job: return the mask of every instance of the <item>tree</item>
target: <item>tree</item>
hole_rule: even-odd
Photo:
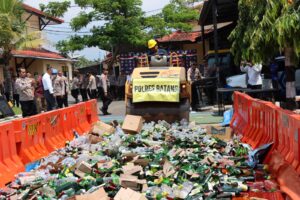
[[[79,68],[85,67],[95,63],[95,61],[88,60],[86,57],[82,56],[80,57],[79,57],[77,62],[75,62],[75,66],[74,67],[78,69]]]
[[[11,51],[14,49],[31,47],[32,48],[39,46],[41,43],[40,34],[39,32],[35,32],[28,34],[25,31],[25,24],[22,20],[22,16],[23,10],[20,0],[0,0],[0,48],[2,52],[2,57],[4,64],[4,75],[5,83],[7,86],[10,95],[10,99],[12,99],[12,83],[11,74],[9,68],[9,62],[12,57]]]
[[[299,38],[300,32],[300,0],[270,0],[266,1],[252,0],[253,1],[245,0],[239,0],[239,18],[237,26],[231,34],[229,38],[233,41],[232,52],[235,56],[235,61],[237,62],[242,59],[249,59],[255,62],[262,62],[266,63],[280,52],[284,52],[286,61],[286,74],[293,74],[289,72],[298,64],[300,56],[300,42]],[[289,86],[291,82],[295,82],[295,76],[287,76],[287,86]],[[291,95],[287,98],[294,99]],[[295,90],[295,87],[290,89]]]
[[[128,49],[141,49],[146,47],[148,38],[161,37],[176,29],[180,29],[184,31],[190,31],[193,27],[186,23],[197,19],[199,13],[191,8],[187,7],[188,0],[172,0],[171,3],[164,7],[161,13],[152,16],[148,16],[141,10],[142,0],[75,0],[75,3],[79,5],[82,8],[92,8],[92,10],[88,12],[82,12],[76,17],[71,20],[71,27],[75,32],[80,30],[92,22],[99,21],[105,22],[103,25],[94,26],[91,30],[91,35],[80,36],[78,35],[73,36],[68,40],[59,42],[57,48],[63,53],[73,52],[77,50],[81,50],[86,47],[98,47],[105,50],[113,52],[113,60],[122,51],[128,51]],[[60,9],[58,13],[56,13],[54,8],[58,7],[66,9],[67,3],[52,2],[52,6],[46,6],[42,5],[43,10],[51,15],[58,16],[62,14],[63,9]]]

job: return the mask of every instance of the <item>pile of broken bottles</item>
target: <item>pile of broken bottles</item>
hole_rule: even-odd
[[[250,147],[242,143],[236,138],[225,142],[206,134],[206,130],[198,126],[190,125],[185,122],[170,124],[160,120],[160,122],[144,124],[142,131],[136,135],[125,134],[118,125],[113,131],[104,132],[96,124],[89,134],[84,136],[79,136],[71,142],[67,143],[65,148],[57,150],[41,161],[37,169],[31,171],[18,174],[15,181],[6,187],[0,190],[0,199],[35,199],[39,200],[62,199],[84,199],[99,200],[113,199],[117,200],[168,199],[198,199],[232,199],[232,197],[242,196],[249,191],[267,192],[266,191],[277,191],[277,185],[271,180],[267,172],[267,167],[251,160],[248,155],[252,153]]]

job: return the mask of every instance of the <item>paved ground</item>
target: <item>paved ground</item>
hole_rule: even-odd
[[[106,122],[110,122],[114,120],[120,121],[124,121],[123,120],[125,116],[125,102],[123,101],[114,101],[109,107],[108,113],[109,111],[112,115],[107,116],[103,116],[100,110],[99,114],[101,114],[99,116],[102,121]],[[191,112],[190,115],[190,121],[194,121],[198,124],[214,124],[221,123],[223,119],[223,117],[218,116],[214,116],[212,112],[208,111],[204,111],[206,112]],[[101,108],[102,106],[102,102],[98,102],[98,107]]]
[[[114,101],[109,107],[108,112],[109,112],[113,115],[103,116],[100,110],[98,110],[99,116],[100,119],[105,122],[110,122],[114,120],[120,121],[124,121],[123,120],[125,116],[125,102],[123,101]],[[223,117],[216,116],[215,117],[211,111],[203,111],[201,112],[191,112],[190,115],[190,121],[194,121],[198,124],[217,124],[222,122],[223,118]],[[2,119],[2,121],[0,118],[0,122],[7,121],[11,121],[9,120],[15,119],[15,117],[11,117],[11,118]],[[69,99],[69,104],[71,105],[75,103],[74,99],[70,96]],[[102,108],[102,102],[98,101],[98,108]],[[15,110],[15,114],[21,110],[19,108],[18,111]]]

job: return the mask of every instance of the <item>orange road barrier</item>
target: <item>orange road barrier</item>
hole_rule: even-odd
[[[18,157],[16,149],[16,144],[14,132],[12,123],[11,122],[7,123],[0,124],[0,187],[14,179],[14,175],[25,170],[25,167],[20,158]]]
[[[248,112],[249,106],[249,101],[245,95],[239,92],[235,92],[234,97],[234,108],[235,112],[234,117],[231,123],[231,126],[234,132],[238,134],[240,134],[244,136],[244,129],[245,131],[249,123],[249,110]]]
[[[295,200],[299,200],[300,198],[300,189],[299,191],[300,185],[300,180],[299,175],[290,165],[286,164],[279,169],[279,170],[277,179],[280,186],[281,191],[282,191],[290,197],[290,199]]]
[[[300,156],[299,152],[300,148],[299,138],[300,134],[300,118],[298,115],[294,114],[289,117],[289,121],[291,125],[289,128],[289,132],[285,133],[288,135],[289,147],[289,151],[285,157],[285,159],[300,175]]]
[[[264,140],[261,141],[261,145],[264,144],[268,143],[273,142],[273,144],[267,156],[266,157],[264,162],[267,163],[270,161],[272,152],[274,152],[277,148],[279,143],[278,142],[278,109],[281,109],[278,107],[270,102],[264,102],[264,109],[266,113],[266,115],[264,123],[265,124],[263,132],[264,134]]]
[[[252,146],[253,148],[257,148],[259,146],[259,142],[261,139],[263,134],[264,118],[263,107],[261,102],[257,101],[252,101],[251,105],[250,106],[250,124],[252,125],[251,128],[248,133],[249,137],[247,137],[246,142]]]
[[[263,102],[263,107],[265,115],[264,119],[263,136],[262,141],[261,139],[260,145],[261,145],[272,142],[274,143],[276,142],[277,130],[276,125],[277,127],[277,109],[279,109],[277,106],[270,102],[265,102],[267,101]]]
[[[62,131],[65,138],[70,141],[71,140],[75,137],[74,136],[73,130],[76,130],[77,126],[78,128],[77,121],[76,119],[75,121],[75,112],[73,107],[71,105],[71,107],[60,109],[61,115],[61,119],[60,117],[61,122],[60,122],[62,126]]]
[[[77,126],[77,130],[81,135],[89,131],[91,127],[92,126],[88,123],[87,116],[86,107],[85,103],[79,103],[71,107],[74,108],[75,114],[74,119]]]
[[[237,126],[239,122],[242,118],[239,111],[239,104],[240,106],[239,100],[239,96],[237,95],[241,94],[239,92],[235,92],[233,96],[234,100],[232,101],[234,101],[233,108],[234,112],[230,125],[231,129],[232,127],[233,132],[237,132]]]
[[[87,115],[88,123],[91,125],[96,122],[99,121],[98,110],[97,101],[98,100],[94,99],[92,100],[91,100],[85,103],[86,105],[86,111]]]
[[[49,153],[45,145],[44,126],[44,118],[40,116],[42,115],[37,115],[27,118],[14,120],[13,122],[14,130],[16,135],[17,136],[15,137],[20,139],[20,143],[17,143],[17,152],[19,156],[24,164],[32,162],[40,159],[48,155]]]
[[[278,145],[277,149],[284,158],[286,158],[286,157],[290,151],[290,144],[291,144],[290,140],[291,140],[294,139],[289,137],[289,132],[292,131],[293,127],[293,125],[291,117],[294,113],[290,111],[281,109],[279,109],[278,112]]]
[[[45,118],[44,122],[45,130],[44,137],[45,135],[45,145],[49,151],[50,152],[63,147],[65,146],[66,138],[64,135],[63,126],[61,118],[62,118],[61,112],[61,108],[60,110],[57,110],[49,112],[44,113],[40,115],[40,116]]]

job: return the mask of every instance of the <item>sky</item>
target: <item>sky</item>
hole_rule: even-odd
[[[69,23],[73,17],[77,15],[82,10],[77,7],[73,7],[75,4],[73,0],[72,0],[71,7],[62,19],[66,22],[60,25],[55,25],[47,26],[44,32],[46,36],[47,40],[47,45],[44,47],[50,50],[55,50],[55,45],[58,41],[67,39],[74,34],[70,28]],[[170,0],[143,0],[143,4],[142,9],[149,15],[159,12],[161,8],[168,4]],[[90,60],[99,59],[99,58],[103,59],[107,52],[101,50],[97,48],[87,48],[79,52],[75,52],[73,56],[84,56]],[[25,3],[31,6],[39,9],[39,4],[41,3],[46,4],[52,1],[50,0],[24,0],[24,4]],[[81,32],[88,32],[89,28],[96,24],[101,22],[96,22],[91,24],[87,27],[81,30]],[[62,0],[55,0],[58,1],[64,1]]]

